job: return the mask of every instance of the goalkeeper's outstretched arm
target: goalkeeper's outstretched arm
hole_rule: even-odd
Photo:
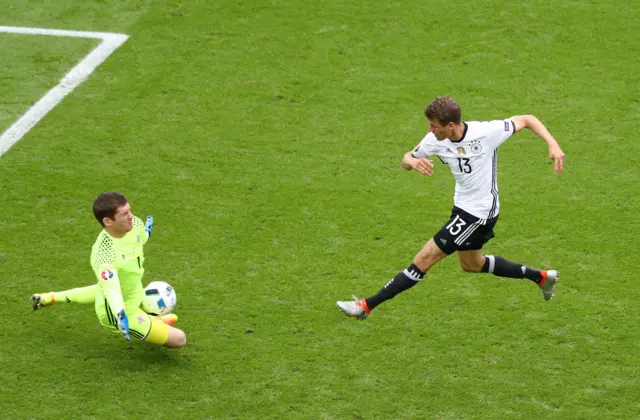
[[[98,275],[100,280],[97,286],[102,288],[103,294],[113,313],[117,313],[124,309],[124,303],[121,291],[119,278],[117,270],[115,267],[106,268],[102,267]]]
[[[117,322],[117,327],[125,339],[131,340],[129,332],[129,324],[121,291],[117,269],[113,266],[109,267],[102,266],[100,270],[98,287],[101,287],[103,293],[112,312],[116,314]]]

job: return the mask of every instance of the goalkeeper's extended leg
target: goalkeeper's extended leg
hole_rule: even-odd
[[[53,305],[55,303],[55,299],[53,295],[53,291],[48,293],[37,293],[32,295],[29,299],[32,303],[32,308],[34,311],[41,308]]]
[[[59,292],[37,293],[33,294],[29,299],[33,305],[33,310],[37,310],[39,308],[50,306],[57,302],[62,302],[87,304],[95,302],[95,297],[97,284],[89,286],[80,288],[76,288]]]

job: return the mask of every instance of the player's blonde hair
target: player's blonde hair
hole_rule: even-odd
[[[428,120],[438,120],[442,125],[446,125],[452,122],[459,125],[461,122],[461,110],[459,106],[453,98],[449,96],[438,96],[425,108],[425,115]]]

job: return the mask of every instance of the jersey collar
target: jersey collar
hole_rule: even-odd
[[[454,143],[458,143],[464,140],[468,130],[468,126],[466,122],[463,122],[464,126],[464,129],[463,134],[460,139],[455,141],[450,139],[449,138],[450,142]]]

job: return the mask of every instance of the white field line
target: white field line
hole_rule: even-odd
[[[50,90],[24,114],[4,132],[0,136],[0,157],[16,143],[65,97],[78,86],[119,47],[128,39],[128,35],[112,33],[78,31],[20,27],[0,26],[0,33],[9,33],[31,35],[43,35],[69,37],[102,39],[102,42],[85,57],[62,78],[59,83]]]

